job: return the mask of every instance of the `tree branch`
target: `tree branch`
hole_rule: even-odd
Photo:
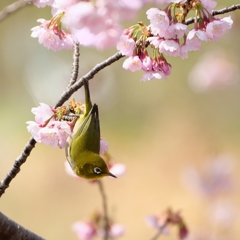
[[[69,82],[68,89],[71,86],[77,81],[79,68],[79,59],[80,55],[79,48],[79,43],[76,43],[75,41],[74,45],[73,60],[72,72],[71,77],[71,78]]]
[[[223,14],[234,11],[240,9],[240,4],[237,4],[230,7],[227,7],[220,10],[213,10],[212,13],[213,16]],[[194,23],[195,19],[196,18],[190,18],[186,20],[185,23],[187,25]]]
[[[44,240],[43,238],[30,231],[23,227],[18,224],[9,218],[4,215],[4,214],[0,212],[0,239],[3,240],[11,239],[24,240]]]
[[[0,21],[2,20],[11,14],[15,12],[25,6],[29,3],[31,3],[31,1],[27,2],[23,0],[19,0],[7,6],[1,11],[0,12]]]
[[[3,180],[1,181],[0,186],[0,197],[2,196],[6,189],[7,188],[8,188],[10,183],[15,176],[20,172],[20,168],[22,164],[26,161],[27,158],[30,154],[32,150],[35,146],[36,142],[33,138],[31,138],[24,148],[22,152],[18,158],[15,161],[11,169],[7,174]]]

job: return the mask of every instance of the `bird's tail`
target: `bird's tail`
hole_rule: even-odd
[[[84,79],[83,81],[85,93],[85,107],[86,105],[85,115],[89,115],[87,114],[91,111],[92,107],[91,99],[90,94],[89,85],[88,80],[86,80]]]

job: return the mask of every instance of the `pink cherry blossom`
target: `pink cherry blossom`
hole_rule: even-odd
[[[201,45],[203,41],[207,41],[208,39],[208,37],[205,31],[201,30],[197,30],[193,29],[188,33],[186,41],[183,46],[182,44],[181,50],[182,52],[181,56],[183,56],[183,58],[187,55],[184,55],[188,52],[192,51],[196,51],[201,50]]]
[[[141,81],[146,82],[144,81],[148,81],[154,79],[166,79],[166,75],[161,71],[147,71],[147,73],[146,71],[140,80]]]
[[[54,112],[51,107],[44,103],[40,103],[40,106],[35,108],[32,108],[32,112],[35,116],[35,121],[39,124],[44,125],[48,119],[49,120],[54,114]]]
[[[61,121],[54,121],[53,124],[54,124],[54,128],[58,129],[57,130],[58,141],[58,145],[60,148],[64,148],[65,147],[67,143],[67,139],[71,133],[71,128],[69,124],[67,122],[63,121],[59,122]]]
[[[146,55],[142,60],[142,69],[145,71],[151,71],[152,69],[152,59],[148,56]]]
[[[81,1],[68,7],[64,10],[65,14],[63,18],[63,22],[66,27],[70,30],[75,40],[84,45],[89,46],[94,46],[100,49],[108,48],[116,45],[119,40],[122,31],[122,27],[119,21],[132,18],[142,6],[142,1],[140,0],[129,1],[125,0],[120,2],[106,0],[104,1],[97,1],[94,3],[91,1]],[[87,40],[85,35],[84,33],[87,33]]]
[[[162,234],[165,235],[169,235],[169,230],[168,226],[165,226],[166,220],[164,217],[165,216],[159,217],[154,215],[150,215],[146,217],[145,220],[148,226],[149,226],[156,229],[161,229]]]
[[[117,177],[123,176],[126,172],[126,166],[124,164],[116,163],[114,164],[112,164],[109,168],[110,172],[116,176]]]
[[[187,25],[180,23],[176,23],[171,25],[166,29],[165,37],[168,38],[179,39],[183,37],[185,33],[187,33],[188,32]]]
[[[36,21],[41,23],[40,27],[39,25],[31,29],[33,33],[30,35],[34,38],[38,38],[39,43],[44,45],[46,48],[51,49],[55,51],[58,51],[64,49],[71,49],[73,45],[72,35],[68,34],[61,30],[59,33],[55,28],[49,28],[49,21],[43,19],[39,19]]]
[[[165,40],[164,39],[159,37],[149,37],[148,36],[147,41],[149,41],[151,45],[152,45],[156,48],[158,48],[161,42]]]
[[[122,225],[114,223],[114,225],[113,223],[110,227],[109,234],[110,238],[115,238],[123,236],[125,232],[125,229]]]
[[[197,92],[202,92],[221,87],[224,87],[235,84],[239,73],[237,65],[232,61],[228,57],[227,53],[220,50],[216,51],[216,50],[206,54],[202,56],[198,62],[192,69],[188,76],[189,84],[192,89]],[[208,70],[207,75],[206,72],[207,68]],[[211,68],[208,67],[211,66]]]
[[[104,26],[106,27],[104,29],[102,26],[102,30],[99,33],[95,35],[95,39],[92,45],[98,49],[104,49],[112,47],[116,45],[121,35],[122,30],[121,26],[110,21],[111,22],[106,22]]]
[[[169,56],[173,56],[175,57],[180,55],[180,47],[179,43],[175,42],[177,41],[171,40],[164,40],[166,41],[162,41],[159,46],[159,51],[162,53],[164,53]]]
[[[128,36],[123,34],[120,39],[120,40],[117,45],[117,50],[121,52],[124,55],[128,56],[132,56],[133,54],[133,52],[136,46],[136,44],[134,40]]]
[[[111,239],[115,239],[124,235],[125,231],[125,229],[122,225],[113,223],[113,224],[110,225],[109,232],[108,231],[109,236]],[[105,229],[102,228],[98,230],[98,236],[102,238],[105,234]]]
[[[171,73],[171,68],[172,68],[170,64],[165,61],[167,60],[161,60],[160,58],[159,62],[159,66],[163,73],[167,76],[169,76]]]
[[[197,30],[193,29],[188,33],[187,38],[189,40],[193,40],[191,39],[197,38],[202,41],[208,41],[208,37],[205,31],[204,31],[200,29]]]
[[[103,154],[108,151],[108,148],[109,144],[101,138],[100,139],[100,150],[99,154]]]
[[[233,22],[230,16],[218,20],[218,19],[215,20],[207,24],[206,31],[206,33],[210,40],[214,41],[220,39],[218,38],[222,37],[225,32],[232,27]]]
[[[201,194],[202,196],[207,197],[217,196],[223,194],[232,190],[233,188],[232,173],[233,175],[233,166],[232,159],[227,156],[221,156],[211,159],[202,171],[200,171],[194,168],[190,168],[185,172],[184,179],[186,184],[194,191]]]
[[[216,7],[217,3],[215,0],[201,0],[202,5],[207,11],[211,13],[214,8]]]
[[[28,130],[31,134],[34,139],[38,142],[55,147],[59,146],[60,148],[64,148],[66,145],[66,141],[68,137],[71,133],[71,128],[67,122],[63,122],[51,120],[50,121],[46,126],[42,126],[42,125],[32,121],[28,121],[27,124],[28,124],[27,128]]]
[[[39,8],[44,8],[46,6],[51,6],[54,2],[54,0],[33,0],[33,4]],[[27,1],[29,0],[24,0]]]
[[[169,26],[169,19],[166,13],[166,12],[163,11],[158,9],[159,8],[151,8],[146,12],[147,16],[147,17],[150,21],[150,25],[151,31],[153,35],[157,35],[163,37],[165,36],[165,32],[166,30]]]
[[[40,140],[38,137],[38,134],[41,129],[40,124],[37,123],[33,121],[27,121],[26,124],[28,124],[27,129],[30,134],[31,132],[31,134],[38,143]]]
[[[72,227],[73,231],[76,232],[77,236],[79,240],[92,240],[96,235],[97,234],[95,226],[91,223],[83,222],[84,221],[81,221],[74,223]]]
[[[127,70],[129,70],[133,72],[140,70],[142,67],[142,63],[139,57],[137,56],[132,56],[128,58],[123,62],[123,68]]]

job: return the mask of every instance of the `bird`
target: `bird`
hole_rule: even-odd
[[[85,107],[84,112],[81,116],[77,118],[74,126],[72,134],[68,137],[66,146],[65,151],[66,157],[72,169],[77,176],[90,180],[97,180],[102,178],[106,176],[110,176],[116,178],[109,170],[105,162],[99,154],[100,146],[100,128],[98,106],[95,104],[92,105],[90,94],[89,85],[87,80],[83,80],[85,96]]]

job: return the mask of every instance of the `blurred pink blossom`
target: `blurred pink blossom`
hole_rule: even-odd
[[[220,50],[216,51],[216,50],[203,55],[197,63],[192,69],[188,77],[189,84],[192,89],[198,92],[202,92],[211,89],[222,86],[222,87],[234,84],[236,80],[239,73],[237,65],[229,59],[228,54]]]
[[[110,225],[109,230],[109,236],[111,239],[115,239],[124,235],[125,233],[125,229],[122,225],[114,223]],[[102,228],[98,230],[98,235],[103,238],[105,232],[104,229],[102,229]]]
[[[210,219],[209,219],[213,226],[218,226],[222,229],[225,229],[231,227],[233,223],[236,218],[237,210],[233,205],[225,202],[217,202],[217,203],[213,205],[210,209],[209,213]]]
[[[82,222],[84,221],[81,221],[74,223],[72,227],[73,231],[76,232],[77,236],[79,240],[91,240],[96,236],[97,232],[95,227],[92,223]]]
[[[233,188],[233,166],[232,159],[227,156],[220,156],[210,160],[205,166],[205,168],[201,171],[197,169],[193,168],[188,168],[185,172],[184,178],[185,182],[189,188],[198,193],[206,197],[218,196],[219,194],[223,194],[232,190]]]
[[[99,154],[103,154],[108,151],[108,147],[109,145],[106,141],[101,138],[100,139],[100,150]]]

